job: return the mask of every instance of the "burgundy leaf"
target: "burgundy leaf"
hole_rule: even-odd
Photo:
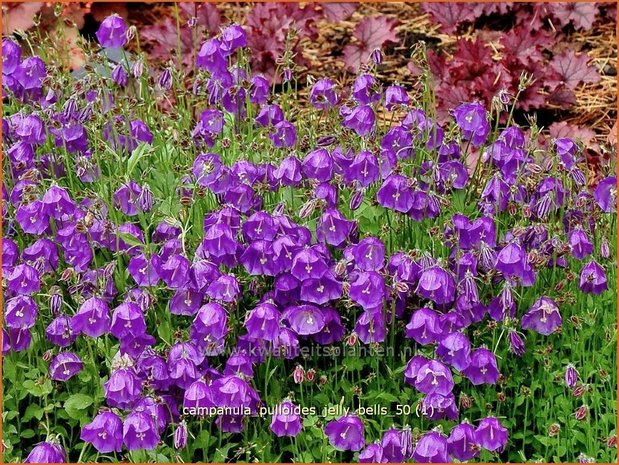
[[[440,32],[449,33],[453,33],[461,23],[474,21],[476,17],[475,9],[475,5],[470,3],[452,2],[441,3],[423,3],[422,6],[423,10],[431,15],[435,21],[441,24]]]
[[[44,4],[43,2],[32,2],[30,3],[13,3],[7,6],[8,10],[4,17],[3,28],[5,34],[11,34],[17,30],[29,30],[34,24],[34,16],[43,8]]]
[[[349,3],[329,2],[321,3],[322,10],[325,16],[329,21],[338,22],[342,21],[347,20],[358,7],[358,3]]]
[[[380,48],[389,42],[394,43],[398,42],[398,38],[395,31],[398,21],[384,16],[372,16],[364,19],[358,24],[353,32],[353,36],[358,39],[359,43],[348,44],[344,47],[343,54],[345,64],[348,69],[352,71],[358,70],[361,65],[367,63],[371,53],[376,49]]]
[[[573,105],[577,103],[576,97],[573,90],[569,88],[564,85],[561,85],[550,94],[547,99],[548,103],[558,106],[564,109],[570,108]]]
[[[577,29],[583,29],[588,30],[592,27],[599,9],[597,4],[592,2],[563,2],[559,3],[551,3],[547,6],[550,10],[552,14],[559,22],[561,27],[566,26],[571,23]]]
[[[540,61],[544,58],[541,51],[549,46],[553,43],[553,39],[549,34],[542,30],[532,30],[525,26],[519,26],[506,32],[502,37],[500,41],[503,47],[503,54],[506,56],[512,56],[523,62],[531,59]]]
[[[577,55],[571,50],[567,50],[560,54],[555,56],[551,62],[552,68],[556,70],[559,75],[561,80],[569,87],[573,89],[578,86],[581,82],[594,83],[599,81],[600,77],[596,69],[588,64],[589,59],[586,54]]]

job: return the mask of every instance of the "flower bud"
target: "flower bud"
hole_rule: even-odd
[[[351,347],[356,345],[358,340],[358,338],[357,334],[353,332],[346,338],[346,345],[350,346]]]
[[[127,41],[131,41],[136,35],[137,34],[137,30],[136,26],[132,25],[127,30],[126,35]]]
[[[350,210],[357,210],[360,206],[363,200],[364,196],[364,191],[362,190],[356,190],[352,195],[350,199],[349,206]]]
[[[574,413],[576,420],[581,421],[585,419],[586,419],[589,410],[587,406],[583,405],[577,409]]]
[[[124,68],[121,64],[118,64],[113,70],[111,75],[113,82],[117,84],[122,87],[126,86],[128,82],[128,76]]]
[[[48,350],[43,353],[43,360],[46,362],[52,361],[51,360],[53,356],[53,350]]]
[[[135,78],[138,79],[143,75],[144,69],[144,62],[141,60],[137,60],[132,66],[132,73]]]
[[[586,390],[586,386],[582,384],[581,384],[572,389],[572,393],[573,397],[580,398],[584,394]]]
[[[558,423],[554,423],[549,427],[548,436],[552,438],[558,436],[559,433],[561,429],[561,427]]]
[[[284,82],[288,82],[292,80],[292,73],[291,69],[287,67],[287,68],[284,69],[283,74],[283,80]]]
[[[303,381],[305,377],[305,372],[302,366],[301,365],[297,365],[293,373],[293,379],[296,384],[301,384]]]
[[[187,431],[187,427],[185,421],[181,421],[175,431],[174,436],[174,447],[177,449],[182,449],[186,447],[187,443],[187,438],[188,434]]]
[[[148,212],[152,209],[154,201],[153,199],[153,195],[148,185],[144,185],[137,200],[139,208],[144,212]]]
[[[578,381],[578,373],[575,368],[572,364],[568,364],[565,371],[565,383],[568,388],[573,389],[576,385]]]
[[[159,86],[163,89],[168,90],[171,88],[172,84],[172,76],[171,71],[167,68],[162,71],[162,72],[159,78]]]
[[[604,259],[606,259],[610,258],[611,253],[609,243],[606,237],[603,237],[600,246],[600,256]]]
[[[49,301],[50,308],[52,315],[56,316],[60,311],[63,304],[63,297],[61,293],[59,292],[54,292],[50,297],[50,303]]]
[[[381,64],[383,60],[383,56],[381,51],[379,48],[375,48],[371,53],[370,57],[373,63],[377,65]]]

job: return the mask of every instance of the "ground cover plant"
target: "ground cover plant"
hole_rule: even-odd
[[[237,24],[220,25],[217,33],[206,40],[196,33],[192,53],[180,39],[171,63],[159,68],[148,65],[139,31],[114,14],[104,19],[93,43],[81,42],[86,64],[72,74],[50,41],[24,37],[3,39],[3,441],[5,462],[150,462],[241,461],[280,462],[616,461],[616,162],[589,171],[580,140],[551,137],[532,121],[527,128],[514,124],[514,110],[532,82],[523,74],[514,92],[500,88],[488,104],[461,100],[441,123],[430,68],[419,68],[419,96],[394,83],[381,84],[375,73],[384,56],[361,31],[356,44],[364,64],[351,86],[341,86],[327,75],[309,82],[309,109],[302,105],[292,59],[296,43],[288,43],[269,78],[252,68],[252,34]],[[428,63],[427,51],[416,47],[417,63]]]

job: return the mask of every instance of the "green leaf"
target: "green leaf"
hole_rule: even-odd
[[[22,420],[23,421],[28,421],[32,419],[33,418],[35,418],[40,421],[44,413],[44,409],[41,407],[35,404],[30,404],[26,409],[26,410],[23,415]]]
[[[36,382],[32,380],[28,380],[24,381],[23,386],[30,395],[37,397],[41,397],[45,396],[53,391],[51,380],[47,379],[42,383]]]
[[[78,394],[73,395],[66,400],[64,404],[65,409],[67,413],[71,418],[75,419],[79,419],[84,416],[85,416],[86,412],[84,410],[93,404],[93,398],[85,394]]]
[[[153,152],[152,145],[142,142],[137,147],[132,153],[128,160],[127,165],[127,169],[126,174],[129,179],[131,174],[136,167],[140,159],[148,155]]]

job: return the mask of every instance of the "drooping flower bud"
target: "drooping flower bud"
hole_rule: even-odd
[[[293,379],[296,384],[301,384],[303,381],[305,377],[305,371],[301,365],[297,365],[293,373]]]
[[[579,376],[577,371],[574,366],[575,365],[569,364],[568,364],[565,371],[565,383],[568,388],[573,389],[576,385],[578,381]]]
[[[175,431],[174,436],[174,447],[177,449],[182,449],[186,447],[187,443],[187,436],[188,438],[187,427],[185,421],[181,421]]]

